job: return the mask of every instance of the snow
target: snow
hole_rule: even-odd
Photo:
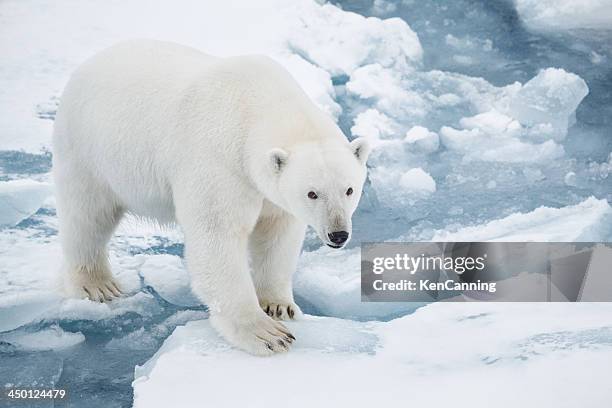
[[[48,183],[39,182],[29,179],[15,180],[0,182],[0,225],[15,225],[24,219],[29,217],[41,207],[46,198],[51,195],[51,189]]]
[[[347,406],[403,406],[408,398],[414,405],[448,405],[460,400],[469,402],[472,407],[488,407],[493,400],[500,408],[524,405],[568,407],[579,405],[600,406],[611,397],[605,373],[612,358],[609,323],[610,306],[606,304],[554,305],[535,304],[454,304],[438,303],[418,310],[415,314],[387,322],[360,323],[330,318],[307,317],[304,321],[289,324],[297,339],[290,353],[264,359],[245,355],[225,344],[211,328],[207,320],[192,322],[176,329],[156,354],[144,366],[135,368],[134,407],[160,407],[174,404],[184,407],[194,407],[210,401],[221,401],[228,406],[264,407],[275,401],[298,407],[338,405]],[[241,392],[231,392],[232,384],[238,384]]]
[[[527,25],[536,29],[550,31],[557,30],[559,31],[571,29],[600,29],[609,30],[612,25],[612,3],[608,0],[583,0],[579,1],[573,0],[514,0],[519,16],[524,20]]]
[[[612,234],[610,227],[612,223],[612,209],[607,201],[591,197],[575,205],[561,208],[540,207],[528,213],[516,213],[501,219],[491,221],[481,225],[466,227],[453,232],[445,231],[437,231],[432,238],[433,241],[465,242],[474,241],[503,241],[510,242],[514,241],[555,242],[582,242],[599,241],[603,236],[609,239]]]

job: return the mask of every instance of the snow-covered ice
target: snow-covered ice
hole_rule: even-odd
[[[200,302],[191,291],[190,286],[190,278],[185,267],[182,259],[178,256],[166,254],[147,256],[141,267],[140,272],[144,279],[144,283],[153,287],[160,296],[167,301],[173,304],[181,306],[191,306],[198,305]]]
[[[472,407],[554,406],[559,407],[585,406],[604,407],[610,396],[606,373],[612,357],[612,336],[609,317],[612,310],[608,304],[580,304],[571,309],[557,305],[507,304],[463,304],[452,308],[445,304],[433,304],[419,310],[412,315],[384,323],[378,322],[359,323],[329,318],[306,317],[305,321],[289,324],[298,339],[291,353],[266,359],[248,356],[226,345],[205,320],[192,322],[176,330],[146,365],[136,368],[134,386],[134,407],[162,407],[173,403],[185,408],[222,400],[222,406],[264,407],[276,400],[293,407],[330,406],[405,406],[407,400],[416,405],[446,405],[467,400]],[[587,382],[582,370],[588,366],[590,374]]]
[[[483,225],[465,227],[455,231],[437,231],[432,238],[433,241],[464,242],[475,241],[490,241],[521,242],[525,241],[544,242],[596,242],[604,238],[609,240],[609,229],[612,222],[612,209],[606,200],[599,200],[591,197],[576,205],[564,207],[559,209],[542,206],[528,213],[516,213],[501,219],[490,221]]]
[[[28,179],[15,180],[0,182],[0,226],[5,225],[13,226],[34,213],[41,207],[45,199],[51,195],[51,189],[49,184]]]
[[[437,133],[429,131],[428,129],[421,126],[415,126],[406,132],[404,140],[408,143],[413,145],[417,149],[425,153],[431,153],[436,151],[439,147],[439,137]]]
[[[612,26],[612,3],[608,0],[583,0],[579,1],[571,0],[514,0],[516,4],[518,14],[528,25],[537,29],[548,30],[591,29],[604,29],[609,30]]]
[[[67,348],[83,342],[85,338],[83,334],[79,332],[66,332],[57,326],[53,326],[39,331],[31,332],[14,332],[4,335],[0,335],[0,340],[16,346],[18,349],[30,351],[53,350]]]
[[[359,320],[385,320],[411,312],[425,304],[421,302],[407,303],[387,303],[383,302],[371,303],[361,303],[361,256],[358,248],[342,251],[333,251],[325,246],[315,251],[302,253],[294,280],[294,292],[298,302],[307,313]]]

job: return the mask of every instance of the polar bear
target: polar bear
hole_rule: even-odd
[[[295,81],[281,66],[263,55],[216,58],[187,47],[159,41],[138,40],[120,43],[94,56],[75,71],[65,89],[55,121],[53,167],[64,261],[64,284],[70,294],[104,302],[120,295],[120,290],[110,271],[106,246],[117,224],[126,211],[164,223],[178,223],[184,232],[186,261],[195,294],[209,306],[211,323],[230,344],[259,356],[286,351],[295,339],[281,320],[297,318],[301,313],[292,296],[292,278],[308,224],[312,226],[324,243],[336,249],[345,245],[351,236],[351,217],[358,204],[366,174],[366,162],[370,147],[360,138],[349,143],[334,121],[315,106]]]

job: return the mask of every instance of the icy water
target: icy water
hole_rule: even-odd
[[[528,212],[541,205],[561,207],[578,203],[592,195],[612,201],[612,183],[610,155],[612,148],[612,32],[577,31],[570,33],[538,33],[525,27],[509,1],[407,1],[387,9],[372,9],[372,2],[346,1],[337,3],[344,9],[369,16],[400,17],[418,34],[424,51],[421,72],[439,70],[483,78],[494,86],[501,87],[517,81],[525,83],[546,67],[557,67],[576,74],[586,81],[590,92],[578,107],[574,124],[561,144],[566,154],[558,160],[526,163],[463,161],[460,154],[442,149],[421,158],[408,156],[407,160],[426,169],[437,182],[436,191],[431,195],[410,201],[389,201],[377,195],[371,186],[366,189],[362,205],[354,219],[353,247],[363,240],[407,239],[429,239],[434,231],[457,225],[472,225],[517,212]],[[46,317],[16,328],[10,334],[25,335],[40,332],[82,333],[85,340],[65,350],[24,351],[7,340],[0,340],[0,383],[13,386],[67,388],[71,396],[67,402],[43,402],[32,406],[131,407],[134,367],[148,360],[177,325],[204,314],[204,307],[178,306],[165,300],[140,277],[139,285],[146,300],[144,307],[128,309],[125,313],[94,319],[90,318]],[[44,177],[50,169],[51,153],[35,154],[0,150],[0,181],[29,177]],[[46,242],[55,242],[57,234],[53,207],[45,207],[10,231],[16,242],[19,237]],[[182,255],[181,241],[154,236],[135,244],[123,242],[113,247],[121,256],[132,257],[141,254],[161,254]],[[344,108],[339,123],[349,136],[356,116],[374,103],[346,93],[347,76],[333,77],[338,103]],[[442,126],[456,126],[469,112],[444,108],[427,114],[426,127],[436,131]],[[305,244],[307,250],[317,249],[320,244],[310,235]],[[431,82],[413,85],[423,95]],[[54,111],[51,107],[42,117],[53,121]],[[577,180],[568,184],[566,174],[574,172]],[[303,305],[306,312],[317,314],[317,309]],[[407,120],[402,131],[416,124]]]
[[[354,222],[363,239],[387,239],[402,235],[407,238],[427,240],[429,230],[443,228],[454,223],[463,224],[485,220],[518,211],[529,211],[540,205],[558,207],[573,204],[591,195],[612,200],[612,171],[607,163],[612,148],[612,31],[574,30],[570,33],[540,33],[528,29],[520,19],[511,1],[501,0],[486,1],[462,0],[447,2],[427,1],[381,2],[382,6],[376,8],[371,1],[348,1],[333,2],[346,10],[369,16],[398,17],[406,21],[418,35],[424,51],[422,70],[441,70],[483,78],[497,86],[505,86],[517,81],[524,83],[535,76],[539,70],[549,67],[561,68],[578,75],[586,81],[590,92],[578,106],[575,125],[570,127],[566,138],[562,143],[567,155],[564,159],[547,162],[512,164],[487,162],[463,164],[460,159],[444,151],[432,155],[427,161],[428,170],[438,183],[435,194],[410,206],[390,208],[383,202],[377,202],[378,207],[370,212],[366,206]],[[340,123],[349,135],[355,114],[363,107],[340,100],[345,110]],[[427,125],[431,129],[457,121],[452,113],[442,112],[438,118],[434,112]],[[568,171],[574,171],[581,180],[578,185],[568,186],[563,180]],[[465,183],[456,183],[456,179],[445,177],[451,173],[469,180]],[[490,188],[492,180],[496,187]]]

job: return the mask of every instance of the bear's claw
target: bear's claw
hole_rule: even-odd
[[[302,313],[298,306],[294,303],[283,303],[267,302],[263,301],[265,302],[261,302],[261,306],[265,313],[272,318],[276,320],[293,320],[299,318],[302,314]]]
[[[82,289],[86,295],[89,300],[100,302],[100,303],[109,302],[116,298],[120,297],[123,293],[117,284],[114,280],[111,279],[106,282],[94,282],[82,286]]]

